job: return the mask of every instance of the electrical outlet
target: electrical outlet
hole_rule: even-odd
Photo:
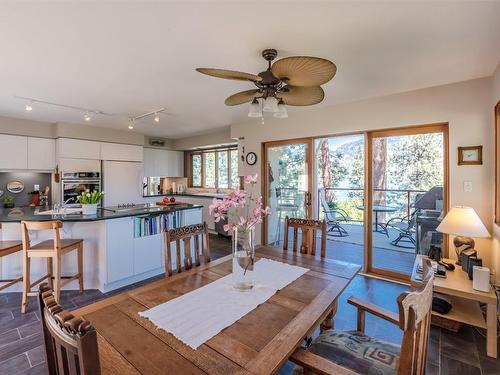
[[[470,191],[471,193],[473,189],[472,186],[472,181],[464,181],[463,184],[463,188],[464,192],[470,193]]]
[[[39,184],[35,184],[34,187],[34,191],[39,191],[40,189],[40,185]]]

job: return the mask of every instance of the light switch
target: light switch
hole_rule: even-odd
[[[470,193],[471,191],[472,193],[472,181],[464,181],[463,184],[463,188],[464,192]]]

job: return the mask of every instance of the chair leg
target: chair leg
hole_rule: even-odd
[[[60,302],[61,280],[61,258],[60,254],[56,254],[54,258],[54,294],[56,302],[58,303]]]
[[[23,266],[23,287],[22,300],[21,311],[23,314],[26,313],[29,301],[28,298],[28,294],[31,290],[30,285],[31,284],[30,279],[30,258],[28,257],[26,252],[22,252],[24,253]]]
[[[77,255],[78,259],[77,261],[78,265],[79,283],[79,287],[80,293],[83,293],[84,289],[83,278],[83,243],[80,243],[77,250]]]
[[[51,257],[47,257],[46,261],[47,263],[47,273],[49,277],[48,277],[47,281],[49,285],[50,288],[53,289],[53,262]]]

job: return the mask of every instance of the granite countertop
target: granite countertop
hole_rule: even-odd
[[[23,220],[30,221],[43,221],[58,220],[68,222],[79,222],[96,221],[127,217],[146,215],[157,215],[165,213],[170,213],[185,210],[203,208],[203,206],[184,203],[178,203],[178,204],[166,206],[151,206],[147,208],[138,208],[131,210],[115,212],[105,208],[99,208],[96,215],[69,214],[65,215],[43,214],[39,214],[51,209],[47,208],[35,208],[27,207],[5,208],[0,208],[0,222],[19,222]]]
[[[165,194],[151,195],[147,195],[143,196],[144,198],[159,197],[166,197],[164,196],[173,197],[183,197],[181,196],[190,197],[211,198],[223,199],[228,194],[218,193],[177,193],[175,194]]]

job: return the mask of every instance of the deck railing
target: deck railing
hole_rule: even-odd
[[[406,196],[406,216],[410,217],[411,213],[412,194],[425,193],[427,192],[427,190],[407,189],[386,189],[376,188],[372,190],[376,192],[404,193]],[[323,192],[331,191],[336,192],[334,191],[353,192],[364,192],[364,188],[342,188],[339,187],[335,188],[318,188],[317,202],[318,216],[321,208],[321,202],[320,197]],[[363,205],[364,203],[364,196],[363,198]]]

